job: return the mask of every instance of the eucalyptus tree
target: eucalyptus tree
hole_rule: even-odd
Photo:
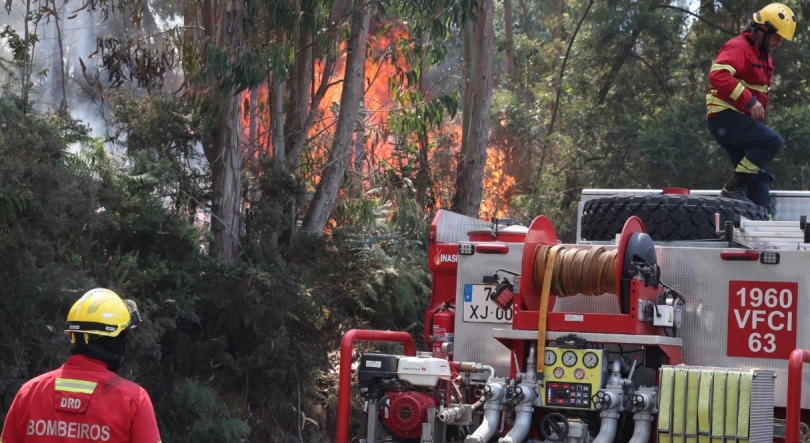
[[[239,92],[262,82],[268,68],[260,53],[266,48],[261,45],[245,45],[245,33],[254,30],[245,14],[245,2],[241,0],[216,1],[210,0],[187,0],[178,5],[173,3],[120,0],[91,0],[80,5],[67,19],[72,19],[80,13],[92,13],[99,19],[106,34],[98,38],[96,54],[107,78],[98,78],[87,72],[84,60],[79,60],[88,87],[98,90],[100,101],[113,90],[122,86],[160,94],[167,79],[174,80],[179,73],[185,80],[168,85],[182,93],[183,99],[195,105],[195,113],[204,122],[197,136],[209,165],[211,186],[207,204],[212,233],[209,249],[211,255],[227,262],[233,261],[239,251],[242,226],[242,151],[239,106]],[[163,29],[157,26],[153,11],[160,11],[170,16],[181,11],[184,25]],[[66,12],[53,8],[43,8],[58,23]]]
[[[494,37],[493,24],[494,6],[492,0],[478,0],[475,11],[475,19],[464,23],[462,29],[462,37],[464,44],[464,53],[462,79],[464,83],[463,110],[462,147],[458,162],[458,170],[451,209],[463,214],[474,217],[478,216],[483,190],[484,167],[487,156],[486,150],[489,140],[489,126],[491,99],[493,84],[493,41]]]
[[[357,10],[353,12],[351,22],[351,34],[346,44],[347,54],[340,105],[340,110],[327,163],[322,173],[308,211],[303,220],[301,230],[311,233],[321,233],[328,221],[345,173],[360,102],[363,90],[363,72],[372,6],[370,1],[358,0],[355,5]]]
[[[36,0],[23,0],[22,23],[22,35],[8,23],[0,31],[0,37],[5,39],[12,52],[12,60],[0,59],[0,69],[9,77],[16,80],[15,84],[3,88],[16,92],[20,96],[23,113],[27,112],[31,109],[30,96],[34,66],[34,51],[39,41],[39,37],[35,32],[38,21],[36,12],[40,3]],[[8,0],[4,4],[6,13],[11,15],[13,2]]]
[[[353,136],[355,147],[364,143],[365,118],[357,110],[375,74],[361,74],[366,64],[397,63],[395,76],[378,81],[388,81],[395,105],[386,124],[395,137],[395,147],[407,166],[397,173],[416,184],[417,201],[425,203],[430,185],[429,145],[428,132],[440,124],[446,115],[455,113],[457,99],[450,94],[427,90],[434,86],[427,82],[428,74],[444,57],[446,50],[443,45],[451,35],[452,29],[471,16],[470,2],[440,0],[431,2],[407,1],[381,2],[339,1],[322,3],[309,1],[282,3],[275,8],[275,43],[285,46],[283,52],[291,55],[285,61],[284,69],[274,71],[270,96],[274,154],[281,167],[300,176],[316,188],[312,201],[305,208],[301,230],[318,234],[332,215],[345,174]],[[366,43],[366,32],[382,33],[389,29],[402,27],[403,31],[394,38],[389,48],[377,54]],[[342,87],[341,102],[330,109],[323,101],[328,89],[335,85]],[[330,134],[322,160],[312,162],[316,143],[326,131]],[[342,74],[334,71],[340,57],[339,45],[345,45],[347,57]],[[335,113],[334,128],[324,128],[320,120],[330,112]],[[366,14],[373,12],[376,21],[370,25],[363,24]],[[374,132],[385,140],[384,130]],[[286,106],[278,104],[282,97]],[[401,57],[405,63],[394,62]],[[414,178],[410,170],[418,171]]]
[[[242,154],[239,93],[263,80],[261,71],[266,68],[252,59],[256,55],[257,48],[245,47],[245,0],[234,0],[220,1],[209,0],[195,2],[196,8],[186,8],[185,23],[193,26],[186,36],[185,67],[194,84],[203,88],[198,94],[199,103],[209,130],[204,133],[202,139],[203,150],[211,169],[211,228],[213,236],[210,253],[215,257],[227,261],[234,261],[239,251],[242,225],[241,217],[243,204],[242,175]]]

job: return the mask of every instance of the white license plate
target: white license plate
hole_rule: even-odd
[[[501,309],[496,303],[489,298],[496,286],[490,285],[480,285],[466,284],[464,288],[463,322],[472,322],[503,323],[511,323],[513,314],[511,306],[505,310]]]

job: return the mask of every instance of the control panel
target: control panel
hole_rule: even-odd
[[[545,349],[544,362],[544,386],[543,405],[549,407],[587,409],[593,409],[592,397],[602,386],[604,373],[604,350],[590,349],[575,349],[550,347]]]

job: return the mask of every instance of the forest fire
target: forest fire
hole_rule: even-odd
[[[400,180],[409,179],[414,182],[411,154],[400,152],[407,141],[400,140],[392,134],[389,117],[402,109],[395,99],[392,83],[402,81],[402,74],[408,69],[407,62],[397,49],[398,44],[408,37],[404,26],[379,23],[373,26],[369,40],[363,78],[364,93],[358,114],[358,122],[347,168],[361,178],[363,191],[377,187],[381,178]],[[317,60],[314,67],[316,88],[326,74],[329,86],[318,108],[318,114],[308,134],[306,162],[311,175],[303,176],[313,189],[318,180],[318,172],[326,162],[338,115],[343,84],[342,80],[346,59],[339,58],[331,73],[325,73],[323,60]],[[451,119],[446,117],[441,127],[428,130],[428,157],[431,186],[428,206],[434,208],[448,208],[451,203],[462,137],[460,118]],[[273,155],[268,86],[264,83],[259,89],[242,91],[242,140],[247,164],[258,174],[258,157]],[[490,147],[485,172],[483,198],[479,215],[483,218],[505,217],[509,202],[505,197],[514,189],[515,179],[502,171],[508,162],[500,150]]]

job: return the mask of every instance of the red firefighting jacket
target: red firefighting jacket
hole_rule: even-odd
[[[755,104],[754,99],[767,109],[768,101],[768,92],[772,80],[774,69],[769,53],[763,57],[758,48],[753,44],[750,32],[745,32],[725,42],[720,50],[711,68],[709,76],[710,90],[706,98],[708,118],[719,112],[729,109],[751,115],[749,109]]]
[[[8,412],[0,440],[4,443],[84,443],[91,442],[106,443],[157,443],[161,441],[151,400],[145,390],[136,384],[120,377],[108,370],[105,363],[82,355],[72,355],[62,367],[26,382],[17,393]]]

